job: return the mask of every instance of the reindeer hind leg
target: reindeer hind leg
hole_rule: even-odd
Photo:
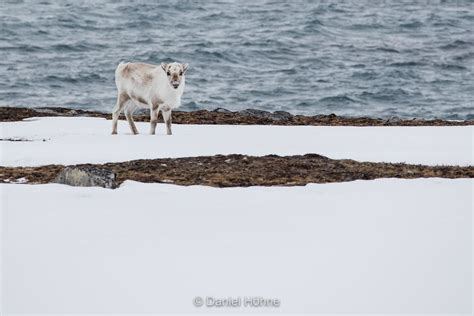
[[[112,112],[112,134],[117,134],[117,129],[118,121],[120,114],[124,108],[128,100],[130,99],[128,95],[124,93],[119,92],[117,98],[117,102],[115,107]]]
[[[128,104],[125,109],[125,114],[127,121],[128,121],[131,132],[135,135],[139,134],[139,132],[134,122],[133,118],[133,114],[137,107],[133,102],[129,101]]]

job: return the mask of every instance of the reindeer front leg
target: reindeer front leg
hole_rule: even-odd
[[[150,134],[153,135],[155,134],[158,118],[159,112],[159,107],[157,106],[151,106],[150,109]]]
[[[172,135],[171,125],[172,125],[171,115],[172,111],[170,106],[166,105],[163,105],[161,108],[164,121],[166,125],[167,129],[167,135]]]

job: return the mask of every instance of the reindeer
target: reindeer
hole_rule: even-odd
[[[170,64],[163,63],[159,66],[150,64],[140,63],[120,63],[115,72],[115,80],[118,91],[117,102],[112,114],[112,134],[117,134],[117,124],[120,113],[125,109],[125,115],[133,134],[138,134],[138,131],[133,120],[133,113],[138,108],[150,108],[150,134],[155,134],[156,127],[159,113],[161,111],[167,130],[168,135],[172,135],[171,124],[171,118],[172,110],[178,108],[181,104],[181,98],[184,91],[185,83],[185,74],[188,68],[188,64],[180,64],[175,62]]]

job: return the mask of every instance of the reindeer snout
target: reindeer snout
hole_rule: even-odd
[[[180,83],[179,81],[172,81],[171,83],[174,88],[177,89],[179,87]]]

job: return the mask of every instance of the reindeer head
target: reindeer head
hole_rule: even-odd
[[[161,67],[165,72],[168,78],[170,85],[175,89],[177,89],[180,85],[185,74],[188,68],[188,64],[180,64],[175,62],[173,63],[168,63],[170,64],[162,63],[161,62]]]

